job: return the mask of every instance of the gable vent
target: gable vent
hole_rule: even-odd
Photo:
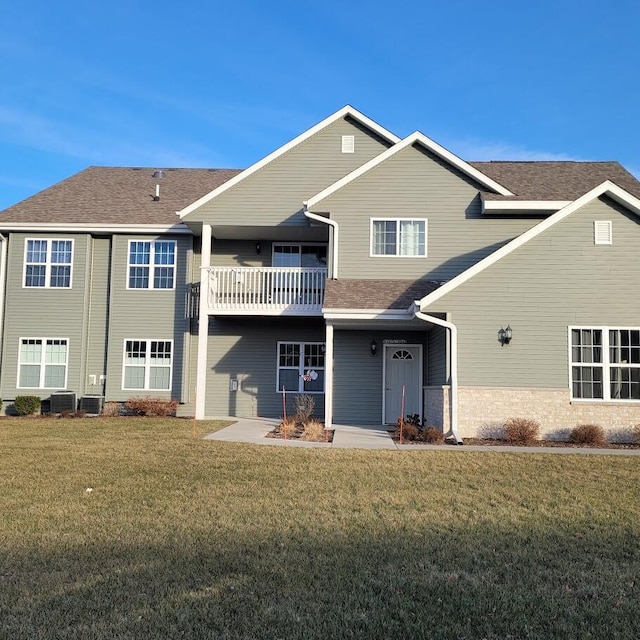
[[[594,221],[594,242],[596,245],[601,244],[612,244],[612,221]]]
[[[355,135],[342,135],[342,153],[354,153],[355,149]]]

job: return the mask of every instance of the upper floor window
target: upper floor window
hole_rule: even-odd
[[[176,241],[138,241],[130,240],[129,245],[128,276],[128,289],[173,289],[175,281]]]
[[[371,256],[423,257],[427,255],[427,219],[371,219]]]
[[[576,399],[594,399],[615,401],[620,400],[640,400],[640,329],[636,328],[570,328],[570,364],[571,398]]]
[[[72,261],[73,257],[73,240],[67,239],[27,239],[25,249],[24,286],[29,287],[60,288],[71,288]]]
[[[68,340],[56,338],[21,338],[18,362],[18,388],[65,389],[67,377],[68,349]]]

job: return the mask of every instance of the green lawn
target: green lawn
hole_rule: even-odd
[[[221,424],[199,422],[197,439],[191,421],[159,419],[0,420],[0,639],[19,639],[305,638],[640,638],[640,459],[636,457],[478,453],[464,451],[410,452],[283,448],[205,441],[200,436]]]

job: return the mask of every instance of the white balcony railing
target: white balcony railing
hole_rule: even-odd
[[[256,312],[278,314],[319,315],[322,308],[327,271],[323,268],[265,267],[211,267],[204,270],[209,272],[207,295],[209,313],[223,313]]]

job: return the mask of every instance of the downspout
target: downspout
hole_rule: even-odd
[[[331,279],[338,279],[338,238],[339,230],[338,223],[334,220],[312,213],[307,210],[307,202],[303,201],[303,212],[306,217],[317,222],[330,225],[333,229],[333,239],[331,248],[332,250],[332,268]]]
[[[449,330],[450,334],[450,380],[451,392],[450,415],[450,430],[445,436],[453,436],[458,444],[464,444],[460,436],[458,430],[458,387],[457,364],[457,327],[452,323],[430,315],[420,312],[419,302],[415,301],[414,314],[416,318],[428,322],[441,326]]]
[[[325,424],[327,428],[331,428],[333,409],[333,325],[328,325],[325,320],[326,341],[325,345],[326,351],[326,355],[329,365],[325,374],[326,379],[325,398]],[[339,228],[337,222],[328,218],[323,217],[308,211],[306,201],[303,201],[303,214],[309,219],[321,223],[330,225],[333,229],[333,235],[331,244],[332,258],[331,279],[338,279],[338,248]],[[327,370],[331,367],[331,371]]]
[[[0,233],[0,312],[0,365],[2,362],[4,331],[4,319],[5,297],[6,268],[7,258],[7,239],[4,235]]]

